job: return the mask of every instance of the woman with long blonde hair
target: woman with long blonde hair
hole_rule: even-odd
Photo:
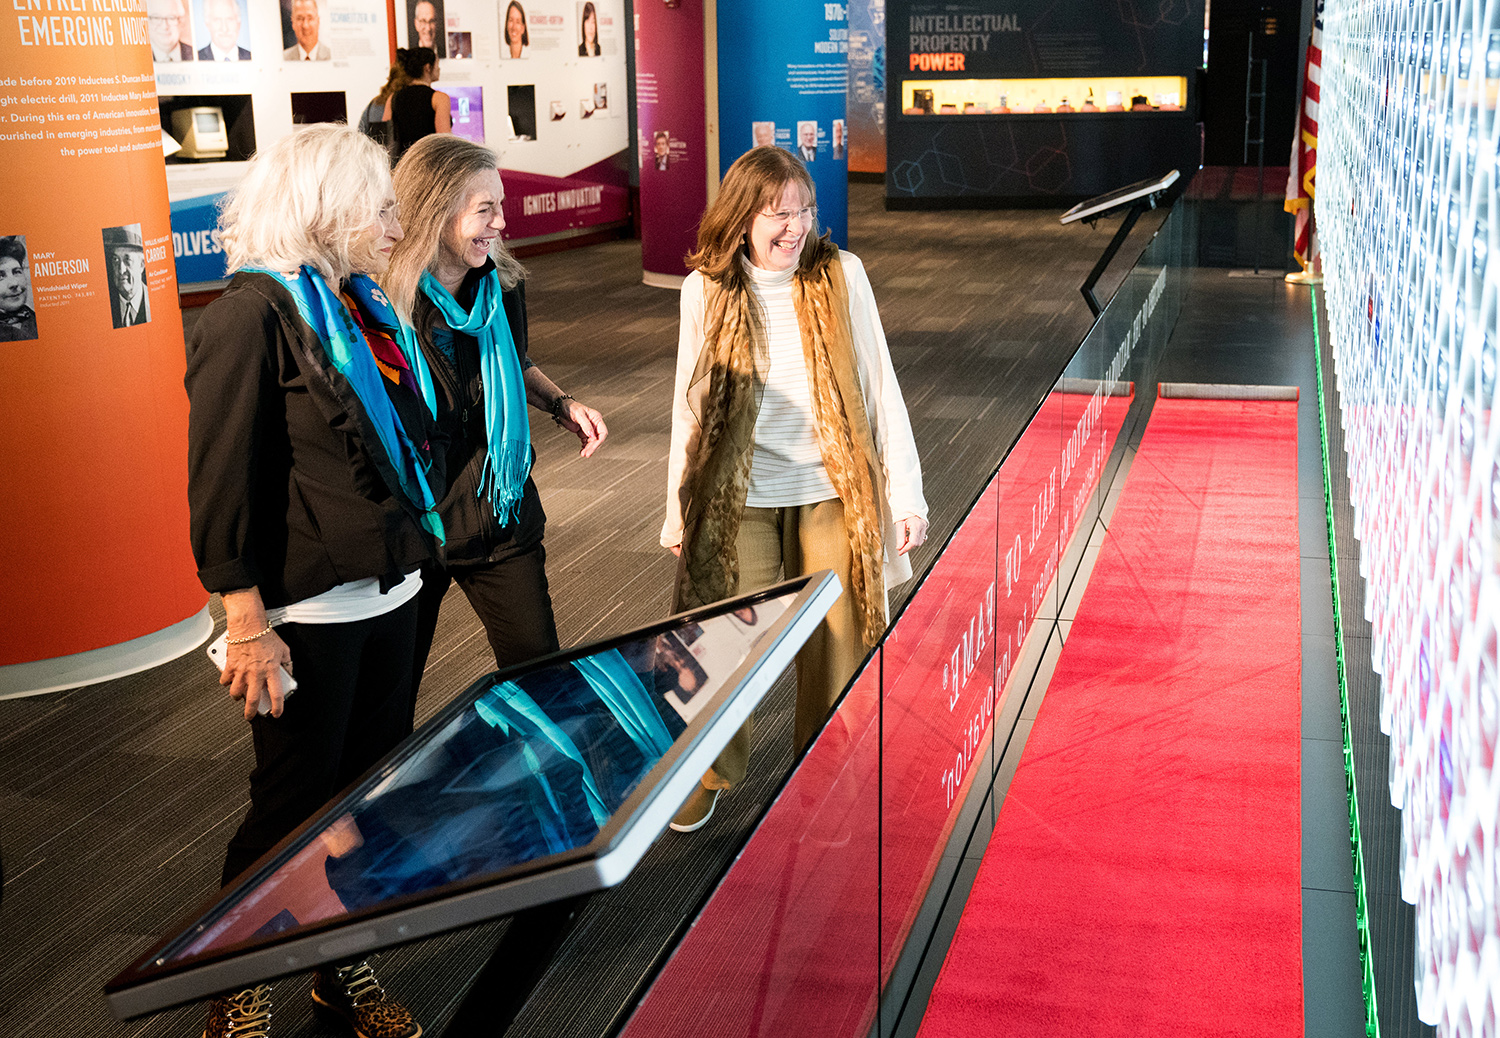
[[[449,489],[439,508],[447,534],[446,561],[424,567],[414,674],[420,680],[446,588],[456,579],[483,623],[499,667],[520,662],[559,648],[545,571],[544,512],[530,471],[533,459],[527,404],[551,415],[557,424],[579,437],[582,457],[592,456],[608,434],[602,415],[558,388],[529,358],[524,268],[508,251],[502,239],[504,189],[494,151],[453,135],[433,135],[417,141],[394,170],[394,184],[408,234],[395,250],[382,282],[396,310],[411,323],[437,387],[437,421],[445,440]]]
[[[814,183],[797,157],[777,147],[757,147],[735,160],[702,221],[683,291],[662,544],[679,556],[673,608],[691,608],[817,570],[833,569],[845,591],[797,658],[798,687],[793,748],[800,753],[820,730],[837,698],[885,627],[887,587],[911,577],[907,553],[924,542],[928,524],[918,456],[868,278],[860,261],[818,234]],[[750,752],[749,723],[732,740],[671,824],[678,831],[693,831],[708,821],[720,792],[744,779]]]

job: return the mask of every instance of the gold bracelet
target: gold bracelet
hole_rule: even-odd
[[[252,635],[238,638],[226,638],[226,645],[239,645],[252,642],[261,638],[272,631],[272,626],[268,624],[264,629]]]

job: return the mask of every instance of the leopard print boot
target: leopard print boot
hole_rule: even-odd
[[[357,1038],[419,1038],[423,1030],[406,1007],[387,996],[366,960],[351,965],[321,969],[315,973],[311,994],[315,1003],[342,1018]]]

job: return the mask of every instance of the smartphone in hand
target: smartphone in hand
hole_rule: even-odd
[[[226,664],[227,644],[227,630],[207,646],[207,654],[222,674]],[[282,666],[280,672],[285,697],[289,697],[298,686],[297,680]],[[270,698],[262,696],[258,705],[258,713],[262,715],[270,713]]]

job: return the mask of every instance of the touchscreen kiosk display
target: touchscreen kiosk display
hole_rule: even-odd
[[[1114,211],[1131,202],[1150,196],[1167,189],[1179,179],[1180,173],[1175,169],[1162,176],[1149,178],[1078,203],[1059,218],[1064,225],[1081,220],[1093,219],[1109,215]]]
[[[348,793],[330,804],[254,870],[108,985],[116,1013],[148,1012],[253,975],[277,975],[330,958],[338,941],[386,946],[547,900],[619,881],[655,838],[710,761],[815,626],[840,591],[835,578],[821,574],[674,618],[628,635],[487,676],[469,687]]]
[[[315,832],[306,833],[292,857],[233,903],[199,935],[180,944],[167,959],[178,960],[502,870],[590,843],[702,705],[746,657],[758,631],[777,617],[793,596],[788,595],[503,681],[487,683],[404,760]]]

